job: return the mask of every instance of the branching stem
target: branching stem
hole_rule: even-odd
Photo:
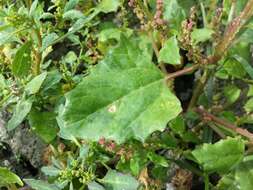
[[[211,121],[215,123],[223,126],[249,139],[252,144],[253,142],[253,134],[248,131],[248,130],[241,128],[240,128],[229,122],[223,119],[219,118],[208,112],[202,107],[198,107],[197,109],[196,107],[196,112],[200,114],[203,118],[203,119],[207,121]]]

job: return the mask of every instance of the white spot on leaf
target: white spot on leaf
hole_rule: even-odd
[[[111,105],[108,109],[109,112],[111,113],[115,113],[117,109],[116,106],[117,105]]]

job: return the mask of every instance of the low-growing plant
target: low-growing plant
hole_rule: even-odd
[[[9,132],[14,131],[23,123],[47,145],[46,150],[42,150],[44,166],[38,169],[43,173],[38,177],[21,179],[6,168],[0,168],[0,186],[13,190],[21,188],[40,190],[150,190],[169,189],[188,190],[192,189],[237,190],[252,190],[253,159],[252,155],[253,133],[252,125],[253,97],[252,41],[253,33],[253,0],[131,0],[127,1],[121,0],[24,0],[20,1],[4,0],[0,2],[0,100],[1,112],[8,115],[5,127]]]

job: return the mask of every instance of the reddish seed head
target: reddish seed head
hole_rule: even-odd
[[[163,0],[157,0],[156,3],[159,4],[163,4]]]
[[[160,18],[159,18],[155,20],[156,24],[159,25],[163,25],[164,24],[164,20]]]
[[[105,145],[106,142],[104,137],[100,138],[102,139],[99,139],[98,143],[101,145]]]

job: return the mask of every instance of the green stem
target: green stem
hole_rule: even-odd
[[[209,190],[209,178],[208,174],[205,173],[204,176],[205,190]]]
[[[200,79],[199,79],[195,88],[194,89],[193,94],[188,107],[188,110],[192,109],[196,104],[201,93],[202,93],[207,81],[210,76],[211,73],[210,70],[205,70],[203,74]]]

